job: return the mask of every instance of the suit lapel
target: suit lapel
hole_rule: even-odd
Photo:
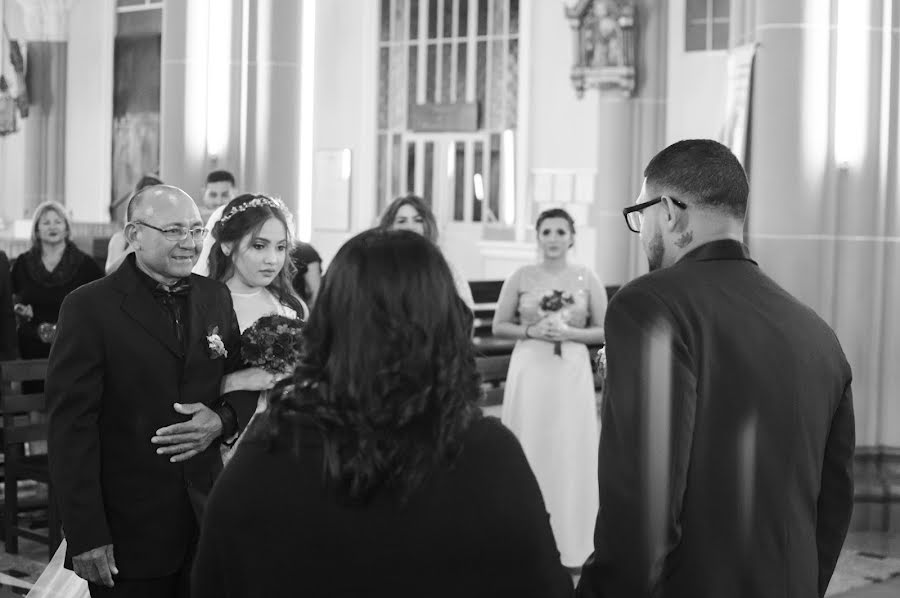
[[[133,263],[125,264],[109,276],[114,277],[114,284],[124,295],[122,310],[135,321],[151,336],[160,342],[177,357],[183,358],[184,354],[183,348],[178,341],[169,318],[163,309],[153,298],[152,294],[145,286],[141,284],[134,270],[133,255],[126,258]]]
[[[187,356],[188,362],[200,356],[205,356],[208,345],[205,339],[212,331],[207,329],[209,322],[208,312],[210,308],[207,297],[201,291],[197,285],[193,285],[189,299],[189,329]],[[219,330],[219,335],[223,334],[224,330]]]

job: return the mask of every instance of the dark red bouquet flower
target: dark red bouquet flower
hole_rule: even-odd
[[[260,318],[243,332],[241,338],[241,354],[243,359],[248,365],[259,367],[273,374],[292,372],[294,367],[299,360],[302,350],[302,321],[277,314],[273,314]]]

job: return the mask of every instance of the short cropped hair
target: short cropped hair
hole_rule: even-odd
[[[219,182],[229,182],[232,186],[236,186],[235,178],[231,172],[224,170],[215,170],[210,172],[207,176],[206,180],[206,184],[214,183]]]
[[[648,185],[669,189],[673,192],[692,199],[697,205],[741,219],[746,216],[749,187],[745,171],[729,148],[718,142],[706,139],[693,139],[679,141],[660,151],[649,163],[643,172]]]

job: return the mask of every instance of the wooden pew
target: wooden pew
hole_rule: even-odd
[[[61,524],[51,488],[47,455],[26,455],[26,444],[48,440],[46,418],[35,424],[30,415],[34,413],[46,414],[46,399],[43,392],[23,393],[20,384],[25,381],[42,381],[46,378],[47,359],[0,361],[0,413],[3,419],[2,442],[4,457],[4,518],[3,527],[6,553],[18,554],[18,540],[20,536],[47,544],[52,557],[61,542]],[[46,534],[20,524],[20,511],[33,509],[35,505],[20,504],[18,493],[18,481],[30,480],[47,485],[47,501],[35,506],[47,508],[48,526]]]

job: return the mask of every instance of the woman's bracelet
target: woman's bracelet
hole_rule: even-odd
[[[529,328],[530,330],[531,325],[527,325],[525,328],[524,333],[526,339],[528,339],[532,338],[529,333]]]

